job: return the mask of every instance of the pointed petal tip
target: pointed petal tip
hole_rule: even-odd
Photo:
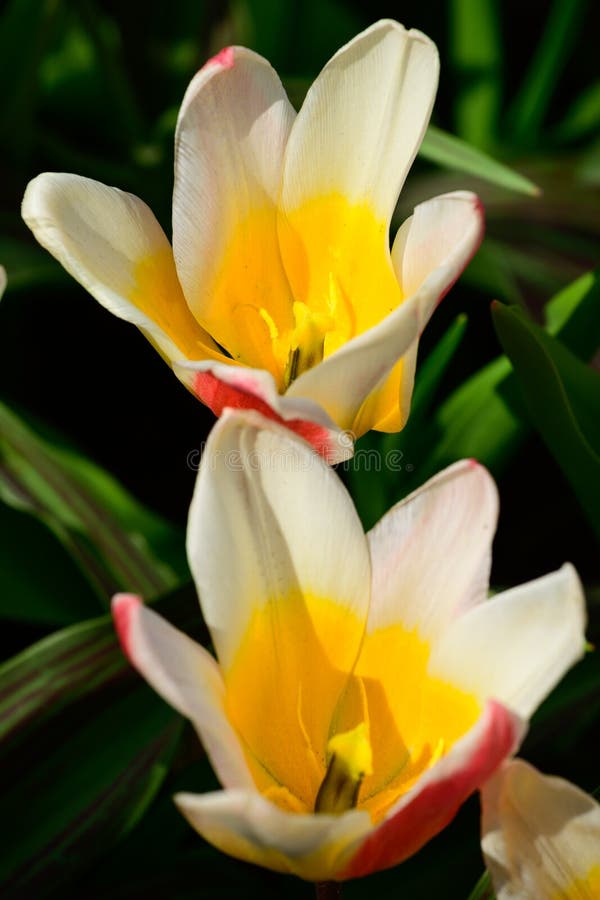
[[[133,663],[133,651],[131,637],[131,629],[134,615],[143,604],[141,598],[136,595],[124,593],[119,593],[114,596],[111,603],[112,614],[115,627],[122,648],[129,661]]]

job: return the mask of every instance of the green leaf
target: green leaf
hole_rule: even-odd
[[[450,6],[451,44],[452,61],[457,72],[459,84],[454,103],[456,130],[468,142],[484,148],[493,146],[501,98],[502,45],[496,0],[451,0]]]
[[[597,315],[600,302],[600,269],[583,275],[567,286],[548,302],[544,309],[546,328],[549,334],[560,337],[561,342],[571,349],[581,359],[588,362],[598,349]]]
[[[586,0],[554,0],[540,41],[532,59],[521,88],[513,103],[509,114],[511,139],[516,143],[533,144],[544,120],[554,90],[563,70],[585,16]]]
[[[4,897],[44,896],[86,869],[94,860],[105,854],[122,835],[130,831],[145,811],[166,777],[170,760],[181,733],[182,719],[150,690],[132,670],[120,650],[110,618],[106,616],[59,631],[0,666],[0,816],[12,825],[4,838],[0,872]],[[165,598],[156,607],[185,630],[207,641],[194,591],[184,590]]]
[[[0,545],[0,570],[2,574],[2,590],[0,598],[0,617],[36,626],[64,626],[98,614],[98,598],[81,571],[54,535],[45,526],[30,515],[18,511],[0,502],[0,530],[2,534]],[[33,558],[36,565],[30,564]]]
[[[0,17],[0,83],[11,87],[4,92],[0,136],[4,153],[9,153],[19,163],[30,153],[34,134],[34,119],[37,101],[39,64],[52,35],[54,23],[62,5],[60,0],[9,0]]]
[[[0,403],[0,496],[13,507],[33,513],[50,527],[79,564],[106,606],[111,594],[120,589],[133,591],[150,598],[166,591],[188,577],[183,550],[183,539],[178,529],[148,511],[128,494],[119,483],[101,469],[55,439],[48,439],[35,432],[4,405]]]
[[[67,280],[65,272],[47,253],[37,246],[12,239],[5,236],[0,236],[0,259],[7,274],[8,290],[27,288],[41,284],[63,283]]]
[[[598,131],[600,120],[600,79],[588,86],[572,104],[565,117],[555,129],[554,134],[557,139],[566,142],[580,140]]]
[[[489,874],[486,870],[480,878],[470,894],[467,900],[494,900],[495,896]]]
[[[498,336],[515,370],[531,422],[537,429],[570,483],[597,534],[600,536],[600,424],[597,413],[600,408],[600,376],[580,360],[557,340],[550,336],[515,309],[493,304],[493,317]]]
[[[539,196],[540,189],[529,179],[458,138],[430,124],[419,151],[420,155],[429,161],[453,171],[463,172],[482,179],[496,186],[530,196]]]
[[[453,322],[419,367],[411,404],[411,415],[406,427],[410,428],[429,412],[431,406],[437,390],[442,382],[445,374],[463,340],[468,321],[466,314],[461,314]]]

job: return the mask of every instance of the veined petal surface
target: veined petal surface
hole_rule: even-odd
[[[369,634],[391,625],[400,625],[409,631],[416,630],[420,637],[431,642],[444,633],[454,618],[486,598],[491,564],[491,547],[498,515],[498,498],[496,486],[488,471],[473,460],[464,460],[449,467],[392,508],[368,533],[373,576],[372,599],[368,623]]]
[[[527,720],[567,671],[585,652],[585,605],[582,587],[576,572],[570,564],[565,564],[560,570],[496,595],[468,611],[454,622],[434,647],[429,668],[430,674],[446,679],[479,697],[495,697]]]
[[[162,229],[151,211],[143,201],[133,195],[80,176],[61,173],[44,173],[29,183],[24,197],[22,210],[23,218],[37,239],[91,295],[115,315],[138,326],[167,360],[187,358],[224,358],[207,333],[201,328],[188,309],[176,275],[171,247]]]
[[[347,341],[371,328],[396,309],[403,299],[391,263],[389,249],[389,222],[402,184],[427,126],[437,86],[438,62],[436,46],[421,33],[407,30],[387,19],[372,26],[340,50],[324,68],[309,91],[291,132],[285,153],[279,236],[282,258],[294,300],[307,308],[323,330],[322,354],[327,357]]]
[[[486,863],[491,875],[497,900],[595,900],[600,894],[600,807],[594,799],[572,784],[560,778],[543,775],[522,760],[512,760],[482,787],[482,847]]]
[[[303,441],[292,438],[285,429],[253,412],[225,412],[209,436],[192,503],[188,531],[188,557],[227,685],[227,711],[246,744],[256,782],[267,795],[281,785],[288,787],[290,808],[311,810],[326,769],[326,749],[337,705],[346,686],[361,645],[369,604],[370,568],[367,545],[358,516],[336,473]]]
[[[177,123],[173,212],[173,244],[177,270],[190,310],[234,359],[277,373],[277,361],[273,355],[271,330],[286,331],[293,325],[291,296],[279,255],[276,226],[276,205],[280,188],[283,154],[295,113],[275,72],[265,59],[243,47],[229,47],[207,63],[193,79],[185,95]]]

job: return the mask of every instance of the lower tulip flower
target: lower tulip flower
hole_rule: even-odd
[[[544,776],[531,766],[519,759],[504,765],[482,790],[482,846],[487,867],[491,875],[497,900],[597,900],[600,896],[600,806],[593,798],[572,784],[560,778]]]
[[[475,195],[460,191],[424,201],[399,229],[390,253],[389,226],[398,195],[427,127],[437,87],[439,63],[436,47],[425,35],[382,20],[343,47],[321,71],[297,116],[279,79],[266,60],[244,47],[229,47],[208,62],[190,83],[180,111],[176,131],[172,246],[151,211],[139,198],[74,174],[44,173],[28,184],[22,214],[38,240],[107,310],[137,325],[172,366],[180,379],[219,416],[225,407],[255,408],[301,434],[332,462],[351,456],[352,440],[344,440],[345,429],[358,436],[372,428],[398,432],[408,416],[419,335],[440,299],[448,291],[479,245],[483,230],[482,209]]]
[[[471,460],[454,464],[393,509],[365,536],[350,498],[335,472],[304,442],[255,413],[226,411],[211,433],[200,466],[188,527],[188,556],[218,660],[128,594],[114,599],[114,615],[122,646],[132,663],[164,698],[192,721],[225,790],[203,795],[178,794],[174,801],[193,827],[213,845],[236,857],[316,881],[348,879],[391,866],[409,857],[448,824],[460,806],[519,745],[528,717],[584,649],[584,608],[579,578],[568,563],[556,572],[487,599],[490,552],[497,512],[496,486],[486,470]]]

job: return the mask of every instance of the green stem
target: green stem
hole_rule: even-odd
[[[333,881],[322,882],[317,882],[315,886],[316,888],[316,896],[317,900],[342,900],[342,887],[341,883]]]

